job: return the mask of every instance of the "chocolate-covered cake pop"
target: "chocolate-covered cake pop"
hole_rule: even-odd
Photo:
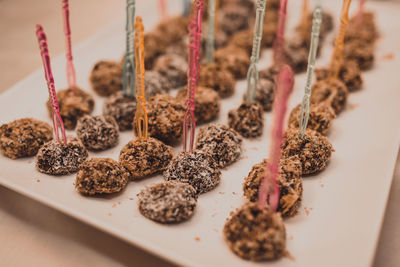
[[[167,145],[156,139],[150,137],[146,139],[142,138],[138,138],[131,141],[123,147],[121,151],[119,156],[119,160],[125,167],[130,173],[132,180],[143,178],[150,175],[157,173],[164,170],[173,157],[173,148]]]
[[[123,96],[123,92],[119,91],[108,98],[104,101],[103,108],[103,116],[112,116],[118,124],[120,132],[127,130],[132,129],[132,123],[136,110],[137,103],[135,97],[127,97]]]
[[[301,204],[302,199],[303,187],[301,175],[302,175],[302,165],[297,155],[289,158],[284,158],[280,160],[278,182],[280,192],[278,210],[282,215],[284,217],[291,217],[296,215]],[[248,175],[245,179],[243,185],[244,196],[249,200],[253,202],[257,202],[259,189],[261,182],[265,176],[265,168],[269,161],[264,158],[263,162],[254,165]]]
[[[358,66],[358,64],[354,61],[344,61],[339,71],[339,77],[338,77],[346,86],[349,92],[352,92],[357,90],[361,88],[363,83],[363,81],[361,75],[361,71]],[[322,80],[327,78],[329,74],[329,70],[325,68],[315,69],[316,80]]]
[[[146,71],[145,74],[145,89],[146,97],[147,99],[157,94],[164,94],[168,93],[171,88],[171,86],[167,78],[156,71]]]
[[[254,13],[255,4],[253,0],[222,0],[218,3],[221,7],[223,9],[228,6],[233,6],[236,8],[245,10],[249,13],[252,14],[253,11]]]
[[[75,183],[75,187],[77,191],[83,194],[87,195],[104,194],[108,194],[112,193],[119,192],[125,188],[129,180],[129,175],[125,168],[119,163],[110,158],[93,158],[88,161],[85,161],[80,167],[76,177]]]
[[[89,114],[93,111],[95,103],[93,98],[83,90],[75,86],[74,87],[62,90],[61,90],[56,93],[59,106],[59,111],[63,121],[65,128],[71,130],[75,129],[78,119],[85,115]],[[49,99],[46,104],[48,111],[51,116],[53,109]]]
[[[231,164],[237,160],[241,154],[242,150],[242,143],[243,139],[236,131],[223,124],[210,124],[205,127],[200,129],[197,135],[196,144],[196,149],[202,150],[208,153],[221,169]]]
[[[290,46],[286,45],[284,54],[287,64],[290,65],[295,73],[299,73],[303,72],[307,70],[309,52],[307,48],[294,48]]]
[[[295,156],[299,156],[302,166],[302,174],[304,175],[316,173],[323,170],[326,166],[331,157],[331,155],[334,150],[331,144],[327,138],[319,133],[315,131],[308,129],[305,132],[305,133],[302,139],[300,135],[298,129],[288,129],[285,134],[285,137],[282,146],[282,158],[287,158]]]
[[[48,123],[31,118],[24,118],[0,125],[0,151],[6,156],[12,159],[34,156],[42,145],[53,138],[52,127]]]
[[[267,207],[263,209],[259,208],[257,203],[252,202],[248,202],[234,212],[226,222],[223,229],[223,233],[225,240],[232,251],[241,258],[253,261],[259,261],[276,260],[286,255],[286,230],[280,213],[273,213],[269,211]]]
[[[275,39],[276,37],[276,33],[278,26],[278,21],[274,19],[268,19],[269,15],[270,16],[269,12],[264,21],[263,28],[262,43],[262,47],[266,48],[268,47],[272,47]]]
[[[335,112],[335,114],[339,114],[344,108],[347,102],[348,94],[348,90],[344,83],[337,79],[331,78],[327,78],[329,79],[320,80],[315,83],[312,87],[312,91],[310,99],[311,104],[318,104],[323,102],[327,102],[331,106]]]
[[[229,126],[244,137],[247,138],[252,138],[257,137],[262,135],[264,125],[263,122],[264,121],[263,116],[263,110],[262,106],[257,102],[251,104],[243,103],[241,104],[238,109],[233,110],[229,111],[228,116],[228,122]]]
[[[188,43],[187,39],[185,39],[181,41],[173,44],[168,45],[168,46],[165,50],[165,54],[173,55],[177,55],[187,61],[188,57],[187,53],[188,47]]]
[[[210,88],[198,86],[195,92],[195,109],[194,111],[196,120],[196,124],[199,124],[211,121],[217,118],[219,114],[221,106],[221,100],[217,92]],[[179,91],[176,97],[178,101],[185,105],[187,98],[187,88],[183,88],[183,89]]]
[[[41,146],[37,154],[36,161],[36,166],[37,170],[43,173],[54,175],[64,175],[73,173],[77,171],[82,163],[85,161],[88,156],[88,152],[79,139],[75,137],[69,137],[66,144],[65,144],[54,139],[48,142]]]
[[[169,95],[163,94],[159,94],[150,98],[147,104],[148,127],[149,135],[157,139],[162,141],[167,144],[172,144],[179,140],[182,136],[183,122],[185,111],[185,106],[181,102]]]
[[[255,98],[255,101],[261,104],[263,108],[264,112],[271,111],[274,99],[274,91],[275,83],[270,81],[270,80],[263,78],[262,78],[258,80]],[[243,95],[243,100],[246,100],[246,94]]]
[[[275,83],[275,78],[281,68],[281,65],[274,64],[266,68],[259,71],[259,79],[263,78],[266,79],[270,80],[271,82]]]
[[[221,10],[221,18],[219,24],[220,29],[225,32],[228,36],[230,36],[234,33],[239,31],[248,29],[250,24],[249,17],[250,17],[247,10],[236,7],[238,6],[232,5],[228,5]]]
[[[355,40],[345,44],[343,52],[343,56],[346,61],[352,61],[356,62],[360,70],[364,70],[363,71],[371,69],[373,65],[374,61],[374,49],[373,45],[362,42],[362,41]]]
[[[228,42],[232,45],[236,47],[241,48],[248,52],[250,54],[252,50],[253,44],[253,31],[252,29],[248,29],[246,30],[240,31],[233,34]]]
[[[107,60],[101,60],[95,64],[90,75],[90,80],[92,87],[96,93],[102,96],[108,96],[122,90],[122,65],[120,62]]]
[[[154,184],[140,191],[138,195],[138,207],[141,214],[151,220],[161,223],[179,223],[188,220],[193,216],[197,203],[197,194],[195,189],[189,184],[175,181],[169,181],[161,183]]]
[[[361,20],[357,15],[351,18],[345,34],[345,43],[355,40],[358,40],[362,42],[370,44],[374,43],[379,36],[379,34],[376,28],[374,13],[370,12],[363,12]]]
[[[177,155],[169,164],[163,174],[165,180],[168,181],[176,180],[185,183],[187,183],[193,186],[198,194],[204,193],[209,191],[215,188],[220,182],[221,176],[221,172],[218,168],[216,164],[209,155],[205,152],[201,150],[195,150],[192,152],[182,152]]]
[[[158,24],[156,28],[156,32],[160,33],[167,43],[170,44],[176,43],[181,41],[184,37],[188,35],[188,30],[189,18],[184,16],[171,16],[173,17],[169,17]]]
[[[159,73],[167,78],[172,88],[179,88],[187,84],[187,70],[188,66],[186,60],[182,57],[172,54],[170,55],[166,54],[159,57],[156,61],[154,66],[154,70],[159,72]]]
[[[234,93],[236,83],[235,78],[232,73],[225,68],[220,64],[214,63],[210,63],[212,64],[202,65],[200,69],[199,82],[199,86],[209,87],[216,91],[222,98],[230,96]]]
[[[154,30],[145,34],[144,35],[144,45],[146,53],[144,60],[145,60],[145,65],[147,70],[149,70],[153,69],[154,65],[155,62],[158,57],[164,53],[168,45],[169,45],[163,37],[162,32]]]
[[[307,128],[318,132],[324,135],[326,135],[332,125],[333,120],[336,116],[335,112],[329,104],[325,102],[310,105],[309,116]],[[299,129],[301,105],[299,104],[291,111],[288,122],[288,127],[291,128]]]
[[[80,118],[77,124],[76,130],[77,136],[88,150],[95,151],[101,151],[115,146],[118,144],[119,136],[119,131],[118,126],[115,120],[112,116],[106,115],[105,116],[101,115],[94,116],[88,115],[83,116],[85,117]]]
[[[246,77],[248,68],[250,64],[250,60],[249,55],[246,50],[236,47],[232,46],[228,46],[223,48],[216,50],[215,55],[215,59],[216,63],[220,64],[224,68],[225,68],[232,73],[235,79],[241,79]]]

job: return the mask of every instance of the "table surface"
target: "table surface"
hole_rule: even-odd
[[[85,266],[89,265],[106,266],[173,266],[169,263],[127,243],[19,194],[0,186],[0,235],[3,241],[0,245],[0,257],[4,266]],[[46,30],[53,57],[64,52],[64,44],[60,6],[60,2],[52,0],[41,0],[39,7],[37,1],[19,0],[0,0],[0,33],[2,37],[0,44],[0,93],[8,88],[41,66],[41,59],[39,55],[34,29],[36,23],[41,23]],[[125,4],[125,0],[87,0],[83,1],[71,0],[71,25],[73,32],[73,43],[78,43],[114,19],[120,16]],[[399,154],[385,217],[375,257],[374,266],[398,266],[400,262],[400,226],[400,209],[396,208],[396,203],[400,203],[400,154]],[[89,11],[96,2],[96,12]],[[90,12],[90,20],[85,16]],[[22,250],[25,256],[20,256]]]

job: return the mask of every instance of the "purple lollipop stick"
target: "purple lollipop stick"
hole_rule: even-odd
[[[76,83],[76,73],[75,68],[73,62],[72,50],[71,39],[71,32],[69,20],[69,1],[67,0],[63,0],[62,4],[63,6],[63,14],[64,30],[66,45],[66,49],[67,69],[66,67],[67,75],[67,79],[69,88],[75,87]]]
[[[66,145],[67,140],[63,123],[62,119],[59,112],[59,108],[54,84],[54,79],[52,74],[49,54],[48,49],[46,36],[41,25],[36,25],[36,33],[38,40],[44,68],[45,76],[47,83],[49,95],[52,107],[52,111],[53,125],[55,136],[60,143],[59,129],[60,129],[62,136],[63,141]]]
[[[274,64],[278,65],[283,63],[284,57],[284,35],[285,29],[287,4],[287,0],[280,0],[280,4],[279,17],[277,30],[276,34],[276,38],[274,42],[274,48],[273,52]]]

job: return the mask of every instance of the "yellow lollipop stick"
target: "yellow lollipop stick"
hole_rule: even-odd
[[[137,129],[138,137],[147,139],[148,135],[148,119],[147,115],[145,94],[144,81],[145,70],[144,63],[144,28],[141,17],[137,15],[134,26],[135,30],[135,41],[134,45],[135,57],[136,83],[137,92],[136,96],[137,102],[137,106],[135,116],[135,122]]]
[[[344,39],[345,35],[346,27],[348,23],[348,17],[349,9],[351,2],[351,0],[343,0],[343,4],[340,19],[340,26],[338,35],[335,41],[335,45],[332,56],[330,66],[330,77],[333,78],[337,78],[339,73],[340,68],[342,64],[343,56]]]

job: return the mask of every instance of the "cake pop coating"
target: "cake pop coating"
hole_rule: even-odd
[[[255,98],[255,101],[259,103],[263,108],[264,112],[271,111],[274,99],[274,91],[275,83],[270,81],[270,80],[264,78],[260,78],[258,81]],[[246,94],[243,95],[243,100],[246,100]]]
[[[172,88],[179,88],[187,84],[187,70],[188,66],[186,61],[184,58],[177,55],[170,54],[170,55],[166,54],[161,56],[157,59],[155,63],[154,70],[159,72],[159,73],[167,78]]]
[[[53,139],[53,132],[52,128],[48,123],[31,118],[22,118],[0,126],[0,151],[6,156],[12,159],[34,156],[42,145]]]
[[[103,115],[94,116],[86,115],[78,120],[76,131],[77,136],[88,150],[95,151],[99,151],[108,149],[117,145],[119,138],[119,131],[118,126],[115,120],[112,116],[107,115],[103,116]]]
[[[259,261],[276,260],[286,255],[286,232],[284,224],[280,214],[270,212],[268,208],[260,209],[257,203],[249,202],[244,204],[241,208],[237,209],[226,222],[223,229],[223,233],[225,240],[232,251],[241,258],[253,261]]]
[[[109,96],[117,92],[122,90],[122,66],[120,62],[107,60],[101,60],[95,64],[90,75],[90,80],[92,87],[95,92],[101,96]]]
[[[131,178],[133,180],[145,177],[159,172],[164,170],[173,157],[173,149],[169,146],[156,139],[150,137],[146,139],[140,138],[131,141],[123,147],[121,151],[119,156],[119,160],[125,167],[130,172]]]
[[[285,134],[285,137],[282,146],[282,158],[287,158],[295,156],[299,156],[302,166],[302,174],[305,175],[316,173],[322,171],[327,166],[327,162],[330,160],[332,152],[334,151],[333,147],[327,138],[319,133],[315,131],[307,129],[303,137],[301,139],[298,129],[288,129]]]
[[[232,73],[235,79],[241,79],[246,77],[247,75],[248,68],[250,64],[250,60],[249,55],[245,50],[231,45],[220,49],[215,50],[215,62]]]
[[[169,164],[163,174],[165,180],[168,181],[175,180],[192,185],[195,189],[198,194],[204,193],[209,191],[215,188],[220,182],[221,176],[221,172],[218,168],[216,164],[209,155],[205,152],[201,150],[195,150],[192,152],[182,152],[177,155]]]
[[[77,191],[83,194],[87,195],[104,194],[108,194],[112,193],[119,192],[125,188],[129,180],[129,175],[125,168],[119,163],[109,158],[92,158],[81,165],[77,174],[75,182],[75,187]]]
[[[357,40],[355,40],[345,44],[343,52],[343,56],[346,61],[352,61],[356,62],[360,70],[364,70],[363,71],[371,69],[373,65],[374,61],[374,49],[373,45]]]
[[[65,175],[73,173],[77,171],[82,163],[85,161],[88,156],[88,152],[79,139],[75,137],[70,137],[67,144],[61,143],[54,139],[44,144],[39,150],[37,154],[36,163],[36,167],[38,171],[44,173],[52,175]]]
[[[227,126],[223,124],[210,124],[205,127],[200,129],[197,135],[196,144],[196,149],[202,150],[208,153],[220,168],[223,168],[231,164],[237,160],[241,154],[242,150],[242,143],[243,139],[237,132]]]
[[[229,111],[228,116],[228,122],[229,126],[244,137],[247,138],[252,138],[257,137],[262,135],[264,125],[263,122],[264,121],[263,114],[263,109],[261,105],[257,102],[252,104],[242,103],[238,109]]]
[[[118,124],[120,132],[127,130],[132,129],[132,123],[136,110],[137,103],[135,98],[128,97],[124,97],[122,91],[119,91],[108,98],[104,101],[103,108],[103,116],[112,116]]]
[[[189,184],[175,181],[169,181],[161,183],[154,184],[140,191],[138,195],[138,204],[139,210],[143,216],[147,217],[147,218],[160,223],[179,223],[190,219],[194,214],[197,203],[197,194],[195,189]]]
[[[297,214],[301,204],[302,199],[303,187],[301,175],[302,175],[302,165],[297,155],[289,158],[284,158],[280,160],[278,181],[280,194],[279,199],[278,211],[282,214],[283,217],[291,217]],[[243,185],[244,196],[251,202],[257,202],[259,189],[262,180],[265,176],[265,168],[268,162],[265,158],[262,162],[254,165],[248,175],[245,179]]]
[[[317,104],[325,102],[331,106],[336,114],[339,114],[344,108],[347,102],[348,95],[348,91],[346,86],[340,80],[336,79],[328,78],[329,79],[321,80],[317,81],[312,87],[312,91],[310,99],[311,104]]]
[[[201,66],[199,80],[199,86],[209,87],[218,92],[219,96],[223,98],[230,96],[234,93],[236,83],[235,78],[232,73],[225,68],[221,64],[214,63]]]

